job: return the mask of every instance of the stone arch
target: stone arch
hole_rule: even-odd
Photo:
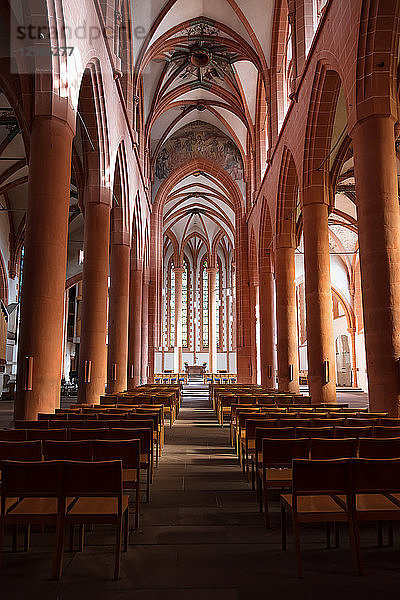
[[[283,150],[279,177],[276,216],[276,235],[284,235],[290,241],[294,242],[294,238],[296,231],[296,213],[299,189],[299,181],[296,166],[291,151],[285,146]]]
[[[313,85],[308,112],[305,140],[303,168],[303,190],[315,185],[321,186],[321,189],[331,191],[331,185],[328,158],[329,154],[336,108],[339,94],[342,83],[338,72],[328,67],[320,60],[316,66]],[[327,204],[333,199],[331,197],[324,200]]]

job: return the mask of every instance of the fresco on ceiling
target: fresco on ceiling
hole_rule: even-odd
[[[195,121],[182,128],[164,143],[158,154],[156,161],[155,172],[157,179],[165,179],[177,167],[191,159],[198,158],[204,158],[214,161],[222,167],[236,180],[243,180],[243,164],[239,150],[232,140],[225,135],[217,128],[207,123],[200,121]]]

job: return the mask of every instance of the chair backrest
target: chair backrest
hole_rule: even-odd
[[[382,418],[378,421],[381,426],[400,427],[400,418],[392,418],[384,417],[386,418]]]
[[[400,437],[394,438],[359,438],[359,458],[400,458]]]
[[[119,427],[120,423],[120,420],[113,419],[111,420],[103,420],[89,421],[91,420],[86,421],[86,428],[89,429],[102,429],[106,427],[109,428],[115,427]]]
[[[380,437],[384,438],[391,437],[400,437],[400,425],[399,427],[375,426],[374,431],[374,435],[379,438]]]
[[[140,457],[141,443],[139,439],[134,440],[95,440],[93,443],[93,457],[95,461],[100,461],[113,460],[117,459],[122,461],[123,468],[136,469],[140,469]]]
[[[67,461],[63,462],[62,475],[62,488],[64,496],[84,496],[117,497],[122,498],[122,464],[121,460],[113,460],[111,461],[92,462],[78,461]]]
[[[357,438],[329,439],[314,438],[310,440],[310,455],[311,459],[322,460],[327,459],[348,458],[357,457]]]
[[[359,417],[361,418],[347,418],[346,421],[346,425],[352,427],[356,427],[373,426],[377,424],[378,424],[379,419],[369,418],[363,418]]]
[[[107,428],[82,429],[77,429],[71,428],[69,431],[69,436],[70,440],[82,440],[105,439],[109,439],[109,429]]]
[[[298,495],[341,494],[348,494],[350,482],[349,476],[350,462],[348,459],[316,460],[293,459],[292,487],[295,509]]]
[[[262,446],[263,462],[263,467],[276,467],[291,466],[292,460],[295,458],[308,458],[309,450],[309,440],[305,438],[301,439],[278,439],[264,438]]]
[[[338,418],[323,418],[315,417],[317,418],[313,418],[313,420],[312,425],[318,427],[324,427],[343,426],[346,424],[346,420],[343,418],[344,419]]]
[[[396,458],[392,459],[368,458],[360,458],[351,460],[351,479],[353,490],[357,493],[396,493],[400,492],[400,459]]]
[[[335,427],[335,438],[341,438],[345,437],[346,438],[353,437],[357,438],[362,437],[369,437],[373,435],[373,427],[368,426],[364,427]]]
[[[265,428],[274,427],[278,424],[278,419],[256,418],[250,417],[252,418],[247,418],[245,423],[246,429],[246,435],[248,439],[255,439],[256,428]]]
[[[300,419],[296,417],[288,418],[286,416],[283,418],[279,418],[279,426],[282,427],[293,426],[297,428],[298,427],[307,427],[311,425],[311,419]]]
[[[98,420],[103,420],[107,421],[116,420],[117,417],[122,419],[127,417],[129,413],[125,411],[118,411],[117,409],[113,409],[113,413],[109,412],[101,414],[98,415]]]
[[[334,438],[334,427],[296,427],[296,437],[303,438],[303,437],[312,438]]]
[[[24,429],[0,429],[0,441],[25,441],[26,439],[26,430]]]
[[[45,460],[68,460],[91,461],[93,457],[92,445],[90,441],[62,441],[46,440],[43,444],[43,453]]]
[[[2,464],[2,484],[1,488],[2,496],[2,500],[8,497],[51,497],[58,496],[59,492],[59,461],[28,461],[24,462],[20,461],[9,461],[5,460]]]
[[[146,419],[142,417],[138,418],[130,417],[129,419],[123,420],[119,422],[118,428],[148,428],[155,429],[155,424],[153,419],[148,418]]]
[[[153,446],[152,431],[150,428],[115,428],[109,430],[109,440],[140,440],[141,444],[141,452],[144,454],[150,454],[152,450]]]
[[[0,462],[5,460],[20,461],[18,460],[27,461],[40,461],[42,457],[42,445],[40,440],[38,441],[0,441]]]
[[[273,427],[271,428],[257,428],[255,437],[256,441],[256,451],[261,453],[262,449],[262,440],[266,438],[277,439],[295,439],[295,427],[287,427],[283,428],[277,427]]]
[[[67,440],[67,429],[47,429],[41,430],[31,429],[27,429],[27,440]]]
[[[47,429],[48,427],[48,421],[41,421],[31,420],[27,421],[21,420],[16,420],[15,423],[15,428],[18,429]]]

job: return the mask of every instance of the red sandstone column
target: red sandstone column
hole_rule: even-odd
[[[40,118],[36,117],[33,123],[30,141],[29,175],[22,294],[15,415],[15,419],[36,419],[38,412],[51,412],[59,406],[62,353],[65,282],[72,143],[74,133],[68,124],[57,119],[48,117]]]
[[[115,393],[123,391],[127,388],[128,340],[129,298],[130,254],[130,247],[129,243],[115,243],[111,243],[110,268],[109,316],[108,331],[108,368],[107,393]]]
[[[355,169],[362,290],[370,408],[375,411],[387,411],[393,416],[400,416],[399,402],[400,391],[399,374],[400,338],[400,224],[394,130],[394,120],[385,116],[374,116],[357,124],[352,133]]]
[[[256,286],[255,282],[251,282],[249,289],[250,315],[250,321],[251,333],[250,337],[251,343],[251,360],[252,368],[251,383],[257,383],[257,351],[256,328],[256,324],[257,320],[256,313],[256,308],[258,292],[258,281]]]
[[[107,368],[107,347],[106,343],[109,260],[111,191],[107,189],[97,190],[95,186],[89,193],[85,206],[84,260],[82,285],[83,289],[82,324],[80,348],[78,402],[97,405],[100,401],[100,395],[104,394]]]
[[[260,325],[260,352],[261,384],[268,388],[275,388],[275,372],[274,341],[273,280],[273,274],[270,256],[266,256],[260,265],[259,282]]]
[[[276,296],[277,340],[278,386],[279,390],[295,393],[299,393],[299,386],[298,373],[299,369],[298,362],[297,308],[296,303],[295,266],[295,253],[294,240],[288,239],[292,236],[279,235],[277,239],[275,258]]]
[[[130,390],[140,385],[141,373],[142,349],[142,296],[143,274],[143,267],[141,262],[131,257],[130,288],[129,340],[128,369],[128,389]]]
[[[306,301],[306,311],[308,370],[309,385],[313,403],[336,403],[336,367],[334,347],[332,301],[330,270],[328,216],[328,205],[323,202],[323,189],[311,187],[304,192],[304,203],[303,210],[305,287]],[[328,361],[329,367],[329,381],[325,381],[324,374],[324,361]]]
[[[149,337],[149,324],[148,315],[149,293],[149,273],[148,269],[145,269],[143,275],[142,305],[142,358],[142,382],[143,384],[147,383],[148,373],[148,359]]]
[[[182,279],[184,268],[182,267],[174,267],[175,281],[175,353],[174,370],[179,373],[182,372],[182,301]]]
[[[217,267],[207,267],[208,279],[208,309],[209,321],[208,325],[209,329],[209,372],[213,373],[217,373],[217,361],[216,328],[216,279]]]

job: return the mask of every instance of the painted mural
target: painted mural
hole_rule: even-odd
[[[225,135],[217,128],[207,123],[200,121],[195,121],[180,129],[163,145],[158,154],[156,161],[155,175],[159,180],[164,179],[178,166],[194,158],[205,158],[214,161],[221,166],[236,180],[243,180],[243,165],[240,153],[234,142]]]

